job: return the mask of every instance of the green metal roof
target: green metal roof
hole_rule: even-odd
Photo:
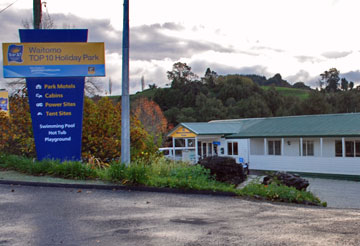
[[[198,135],[227,135],[237,133],[240,131],[241,126],[242,125],[237,122],[234,123],[232,122],[212,123],[210,122],[195,122],[191,123],[183,123],[179,124],[186,128]]]
[[[255,119],[247,119],[237,121],[241,124],[242,121],[253,121],[253,124],[249,124],[237,133],[228,136],[228,138],[245,138],[268,137],[329,137],[352,136],[360,136],[360,113],[353,113],[349,114],[334,114],[312,115],[300,116],[278,117]]]
[[[256,118],[229,120],[220,120],[207,122],[183,123],[179,124],[198,135],[224,135],[228,138],[251,138],[274,137],[323,137],[360,136],[360,113],[350,113],[348,114],[330,114],[316,115],[294,116],[280,117]]]

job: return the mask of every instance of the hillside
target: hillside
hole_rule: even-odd
[[[286,87],[265,86],[260,86],[265,90],[267,90],[273,87],[274,87],[277,92],[279,92],[280,95],[285,96],[289,96],[293,97],[293,96],[298,98],[301,100],[307,99],[309,96],[311,92],[311,90],[307,89],[290,88]]]

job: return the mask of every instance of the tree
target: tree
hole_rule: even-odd
[[[210,67],[209,69],[208,67],[203,78],[201,79],[203,83],[209,87],[210,88],[214,88],[215,86],[215,80],[216,80],[218,76],[216,72],[215,71],[211,71]]]
[[[315,92],[311,92],[308,98],[302,102],[302,114],[306,115],[317,114],[323,114],[330,113],[331,111],[331,105],[327,102],[326,97],[327,96],[323,93],[314,91]]]
[[[325,82],[326,86],[325,90],[329,92],[332,91],[332,92],[336,92],[338,89],[339,85],[340,77],[339,78],[340,71],[335,68],[330,68],[329,70],[324,72],[325,73],[320,74],[321,78],[322,81]]]
[[[144,97],[141,97],[135,101],[132,105],[132,114],[138,119],[139,119],[146,131],[153,136],[155,144],[159,144],[159,142],[165,134],[167,130],[168,123],[160,107],[155,102]]]
[[[349,89],[352,90],[354,87],[354,82],[350,81],[349,85]]]
[[[85,85],[84,89],[86,94],[90,96],[94,96],[102,92],[102,82],[100,80],[96,79],[93,77],[86,77],[85,81]]]
[[[344,78],[342,78],[341,81],[341,88],[343,91],[347,91],[349,86],[349,82]]]
[[[209,97],[201,93],[196,97],[196,108],[198,121],[207,121],[219,119],[223,119],[225,118],[227,114],[227,110],[226,109],[223,105],[221,100],[217,99],[214,97]]]
[[[198,77],[191,71],[191,67],[189,66],[185,63],[178,62],[174,64],[173,65],[172,71],[168,71],[167,74],[167,76],[170,81],[172,81],[172,87],[175,88],[180,88],[184,86],[186,84],[196,79]]]

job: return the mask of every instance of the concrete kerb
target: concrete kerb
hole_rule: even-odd
[[[220,196],[234,196],[232,197],[238,196],[231,192],[227,192],[204,190],[190,190],[186,189],[164,188],[156,187],[134,186],[115,185],[83,184],[58,183],[35,182],[31,181],[5,180],[0,180],[0,184],[12,185],[16,186],[17,185],[25,186],[48,187],[66,188],[83,189],[90,189],[113,190],[121,190],[132,191],[155,192],[169,193],[186,194],[207,195]]]

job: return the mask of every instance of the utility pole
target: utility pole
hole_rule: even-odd
[[[130,165],[130,111],[129,88],[129,0],[124,0],[124,4],[123,27],[123,36],[122,59],[122,110],[121,131],[121,162],[126,165]]]
[[[40,29],[41,22],[42,16],[42,7],[41,0],[33,0],[33,15],[34,25],[34,29]]]

